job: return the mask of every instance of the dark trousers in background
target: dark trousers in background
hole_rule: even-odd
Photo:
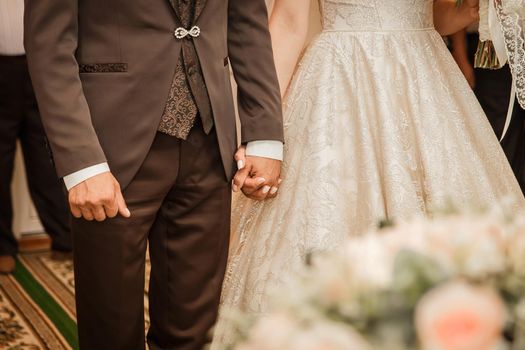
[[[77,311],[80,348],[84,350],[143,350],[145,346],[144,311],[145,256],[148,242],[151,261],[151,271],[149,295],[150,328],[147,339],[150,350],[200,350],[206,344],[209,331],[216,321],[222,282],[227,260],[230,229],[231,187],[225,175],[215,130],[206,136],[199,121],[185,141],[159,133],[138,173],[123,193],[131,214],[130,218],[119,217],[101,222],[74,219],[73,226]]]
[[[66,251],[71,249],[71,241],[69,225],[69,210],[66,196],[61,183],[57,176],[46,147],[45,136],[41,122],[28,71],[25,56],[0,56],[0,255],[15,255],[17,251],[17,243],[12,231],[12,222],[13,218],[11,184],[14,166],[16,143],[18,139],[22,147],[30,194],[42,223],[46,231],[52,238],[53,249],[57,250]]]
[[[502,135],[509,105],[512,77],[508,65],[500,69],[496,70],[480,69],[475,69],[476,85],[474,91],[490,122],[498,138]],[[511,124],[505,137],[501,144],[514,171],[523,192],[525,193],[525,111],[520,107],[518,103],[515,103],[513,116]],[[469,55],[473,60],[478,43],[478,34],[468,34],[468,41]]]
[[[523,192],[525,193],[525,110],[522,109],[518,103],[515,103],[513,117],[508,131],[501,144],[507,156]]]

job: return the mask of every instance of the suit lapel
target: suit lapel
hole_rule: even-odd
[[[206,4],[206,1],[208,0],[195,0],[195,12],[194,21],[192,22],[196,23],[196,22],[203,10]],[[177,0],[173,0],[171,1],[175,1]]]

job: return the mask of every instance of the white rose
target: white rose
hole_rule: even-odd
[[[490,217],[453,216],[438,219],[428,224],[428,229],[424,232],[427,236],[427,249],[426,254],[437,262],[450,275],[460,273],[470,278],[481,279],[493,274],[502,273],[505,269],[505,243],[503,225]]]
[[[351,283],[362,290],[387,288],[391,285],[393,277],[392,270],[394,257],[387,249],[388,247],[384,244],[384,240],[379,234],[369,234],[358,239],[350,240],[347,245],[345,253],[349,276]]]

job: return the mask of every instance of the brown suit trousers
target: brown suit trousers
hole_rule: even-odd
[[[225,178],[215,129],[209,135],[205,134],[199,122],[185,141],[158,132],[145,161],[124,194],[132,214],[130,219],[120,217],[102,222],[74,221],[75,270],[79,335],[81,350],[144,350],[144,291],[145,257],[148,240],[151,260],[151,275],[149,293],[149,308],[151,323],[148,335],[148,345],[151,350],[167,349],[188,350],[202,349],[207,340],[207,336],[216,319],[222,281],[227,259],[230,224],[231,191],[229,182]]]

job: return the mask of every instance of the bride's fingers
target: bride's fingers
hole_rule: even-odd
[[[276,186],[272,186],[266,198],[269,199],[275,198],[278,195],[279,187],[281,184],[283,180],[281,179],[279,179],[277,184]]]
[[[266,179],[261,177],[253,178],[248,177],[247,179],[246,177],[244,184],[242,188],[244,194],[249,195],[251,195],[258,191],[263,189],[265,187],[270,187],[266,185],[265,186]]]
[[[275,198],[277,195],[279,188],[274,186],[270,190],[267,198]]]
[[[248,196],[248,197],[252,199],[261,201],[269,198],[273,198],[273,196],[269,194],[272,188],[272,187],[266,184],[264,184],[262,188],[259,189],[253,193]]]
[[[246,163],[246,148],[245,146],[241,146],[237,151],[235,154],[235,159],[237,163],[238,170],[242,170],[245,167]]]

